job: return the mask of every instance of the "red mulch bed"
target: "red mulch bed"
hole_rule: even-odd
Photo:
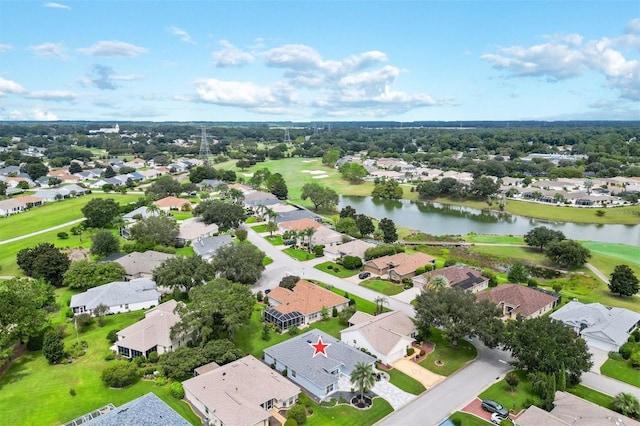
[[[414,361],[417,362],[421,362],[429,354],[435,349],[435,344],[429,341],[424,341],[421,347],[418,343],[413,342],[415,343],[412,345],[416,352],[415,353]],[[424,355],[421,356],[420,353],[421,350],[424,351]]]

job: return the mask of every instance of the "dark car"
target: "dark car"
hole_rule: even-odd
[[[505,418],[509,416],[509,411],[496,401],[491,400],[483,400],[481,405],[483,410],[493,413],[497,413],[501,417]]]
[[[367,271],[362,271],[364,272],[359,273],[358,278],[361,279],[365,279],[370,277],[371,275],[371,273]]]

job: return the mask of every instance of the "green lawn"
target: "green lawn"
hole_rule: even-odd
[[[443,335],[441,330],[432,327],[428,340],[436,344],[433,352],[427,355],[427,357],[419,363],[423,367],[437,374],[444,376],[448,376],[459,369],[472,360],[477,356],[477,351],[473,345],[465,340],[460,340],[457,347],[453,347]],[[442,361],[444,364],[440,366],[436,365],[436,361]]]
[[[360,282],[360,286],[365,287],[388,296],[391,296],[400,293],[404,291],[404,287],[400,284],[395,284],[387,280],[373,279],[372,280],[368,280]]]
[[[481,254],[500,259],[519,260],[523,262],[527,262],[547,267],[555,267],[555,265],[541,252],[536,249],[527,247],[499,246],[473,246],[470,250]]]
[[[581,398],[603,407],[613,410],[612,404],[611,404],[613,397],[598,391],[579,384],[574,387],[566,391],[573,394]]]
[[[455,412],[448,418],[453,421],[457,421],[460,426],[487,426],[491,423],[471,414],[466,413],[462,412]]]
[[[258,233],[263,233],[268,232],[267,225],[265,224],[261,224],[252,227],[253,230]]]
[[[281,236],[277,235],[273,235],[275,236],[268,236],[264,238],[273,245],[276,246],[283,245],[283,241]]]
[[[109,346],[106,336],[109,330],[125,328],[143,317],[143,311],[106,316],[103,327],[95,325],[80,334],[80,339],[89,342],[87,353],[80,359],[70,364],[50,366],[40,351],[28,353],[16,361],[0,379],[0,405],[2,409],[3,423],[14,425],[59,424],[66,422],[109,403],[119,406],[149,392],[154,392],[193,424],[200,424],[199,420],[191,411],[187,404],[170,396],[168,386],[158,387],[153,382],[141,381],[124,389],[110,389],[101,381],[100,372],[109,362],[103,360]],[[67,335],[64,342],[67,347],[77,340],[71,324],[67,322]],[[64,303],[72,293],[68,291],[58,291],[60,303]],[[51,314],[58,322],[61,318],[58,313]],[[69,392],[72,387],[76,391],[76,395],[72,397]]]
[[[464,241],[474,243],[503,244],[525,244],[524,240],[522,236],[504,235],[482,234],[470,233],[463,237]]]
[[[337,277],[344,278],[350,277],[359,273],[359,270],[349,270],[345,268],[341,265],[339,265],[334,262],[327,261],[314,266],[314,268],[322,271]],[[331,269],[328,269],[330,265]]]
[[[191,211],[170,211],[170,215],[174,217],[177,221],[180,221],[192,218],[194,216],[193,215]]]
[[[302,392],[300,396],[300,403],[304,405],[310,405],[313,409],[313,414],[307,418],[305,425],[312,426],[333,426],[337,424],[342,425],[365,426],[372,425],[393,411],[392,407],[386,400],[379,398],[375,398],[372,407],[367,410],[359,410],[354,408],[349,405],[339,404],[332,407],[326,407],[318,404]]]
[[[640,276],[640,247],[621,244],[604,243],[587,241],[581,244],[592,252],[592,256],[588,262],[592,264],[607,276],[611,274],[616,266],[620,264],[628,264],[634,271],[636,276]]]
[[[637,387],[640,387],[640,371],[633,368],[629,363],[629,361],[609,359],[601,366],[600,371],[602,374],[613,378],[623,382],[628,383]]]
[[[140,195],[128,194],[115,194],[94,193],[86,195],[49,203],[42,206],[33,208],[25,212],[7,217],[0,218],[0,241],[27,234],[82,218],[83,216],[81,208],[92,199],[99,198],[111,198],[121,204],[132,202],[140,198]]]
[[[555,221],[581,223],[612,224],[636,224],[640,223],[640,206],[629,206],[604,209],[607,213],[603,216],[597,216],[596,211],[600,209],[580,208],[548,205],[515,200],[507,200],[506,210],[509,213],[522,216]]]
[[[532,404],[536,404],[540,403],[539,397],[532,392],[530,382],[527,377],[526,372],[520,371],[516,371],[520,379],[519,383],[512,394],[510,386],[503,379],[493,385],[477,396],[481,399],[491,399],[496,401],[512,412],[518,413],[523,409],[528,407]]]
[[[332,287],[328,288],[333,292],[342,296],[346,297],[355,301],[355,305],[357,310],[373,315],[376,311],[376,305],[375,303],[351,294],[342,290]],[[385,312],[390,310],[388,308],[384,308]]]
[[[575,298],[584,303],[589,303],[598,302],[608,306],[619,307],[629,309],[640,313],[640,305],[636,297],[628,297],[613,295],[607,286],[599,280],[590,275],[584,275],[576,274],[567,279],[552,280],[541,282],[539,286],[551,289],[554,283],[561,283],[563,287],[561,291],[565,303]]]
[[[305,250],[290,247],[283,250],[284,253],[297,260],[302,261],[313,259],[316,257],[315,254],[309,252]]]
[[[194,250],[192,246],[187,246],[176,249],[176,255],[190,257],[194,256],[195,254]]]
[[[274,262],[274,260],[272,258],[265,256],[262,261],[263,266],[266,266]]]
[[[426,390],[424,386],[419,382],[411,377],[400,371],[396,369],[393,369],[384,371],[390,375],[390,383],[405,391],[414,395],[418,395]]]

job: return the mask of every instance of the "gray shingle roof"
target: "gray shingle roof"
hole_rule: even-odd
[[[200,256],[210,256],[214,254],[219,248],[225,245],[232,243],[232,238],[228,235],[223,235],[219,236],[209,237],[202,238],[192,242],[192,246],[196,254]]]
[[[182,417],[153,393],[149,393],[131,401],[109,412],[82,424],[94,426],[120,426],[125,425],[148,426],[188,426],[191,424]]]
[[[337,381],[337,377],[330,373],[337,369],[344,370],[343,366],[352,371],[356,364],[360,362],[371,364],[375,362],[374,358],[362,352],[319,330],[312,330],[264,350],[265,354],[275,359],[286,366],[290,370],[323,388]],[[320,335],[323,342],[332,344],[326,349],[327,357],[320,355],[313,356],[315,349],[309,344],[317,342]]]
[[[155,281],[145,278],[140,278],[125,282],[114,282],[92,288],[82,293],[71,296],[70,308],[85,306],[87,310],[92,310],[100,304],[104,304],[108,306],[113,306],[159,300],[161,294],[157,289]]]

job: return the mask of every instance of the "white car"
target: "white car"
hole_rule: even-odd
[[[506,418],[499,415],[499,413],[492,413],[491,416],[491,422],[494,424],[499,425],[503,419],[508,419],[513,426],[519,426],[518,424],[514,422],[511,418],[507,417]]]

